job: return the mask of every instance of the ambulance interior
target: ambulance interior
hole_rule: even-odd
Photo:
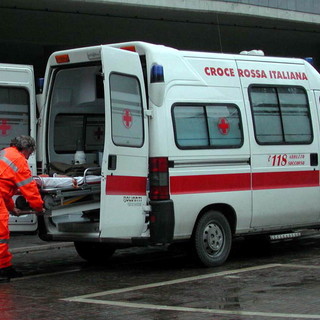
[[[37,182],[44,197],[46,209],[52,209],[53,221],[60,231],[64,228],[69,231],[77,228],[71,223],[76,222],[99,222],[99,210],[102,154],[104,145],[105,117],[103,79],[101,65],[91,64],[57,69],[54,75],[52,89],[49,100],[47,127],[47,160],[46,167],[50,178],[38,177]]]
[[[104,108],[104,100],[103,79],[100,65],[92,65],[90,66],[59,69],[55,75],[53,88],[50,101],[48,143],[49,148],[48,155],[50,170],[54,170],[55,163],[63,163],[70,166],[79,164],[75,158],[76,151],[83,151],[85,155],[84,159],[80,159],[80,164],[95,166],[99,166],[100,157],[103,150],[104,140],[104,127],[105,123]]]

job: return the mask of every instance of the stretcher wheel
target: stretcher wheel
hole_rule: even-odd
[[[108,261],[115,251],[116,247],[115,249],[114,247],[104,243],[86,242],[74,242],[75,248],[80,257],[87,261],[91,263],[104,263]]]
[[[43,198],[44,203],[44,207],[48,210],[50,210],[57,205],[52,196],[50,195],[45,195]]]

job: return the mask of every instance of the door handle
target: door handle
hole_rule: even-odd
[[[310,156],[310,165],[313,166],[318,166],[318,153],[311,153]]]
[[[117,162],[117,156],[115,155],[109,155],[108,158],[108,170],[116,170]]]

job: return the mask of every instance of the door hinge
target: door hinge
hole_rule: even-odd
[[[146,109],[144,112],[144,114],[148,117],[152,118],[153,116],[153,111],[150,109]]]
[[[151,206],[149,205],[144,205],[143,207],[143,211],[146,212],[151,212]]]

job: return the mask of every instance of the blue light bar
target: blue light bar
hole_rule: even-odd
[[[311,64],[312,65],[314,65],[314,61],[313,57],[307,57],[303,59],[305,60]]]
[[[150,82],[153,83],[164,82],[164,70],[162,65],[158,65],[156,64],[152,66],[151,71],[151,75]]]
[[[44,85],[44,78],[38,78],[36,82],[36,85],[37,93],[42,93]]]

